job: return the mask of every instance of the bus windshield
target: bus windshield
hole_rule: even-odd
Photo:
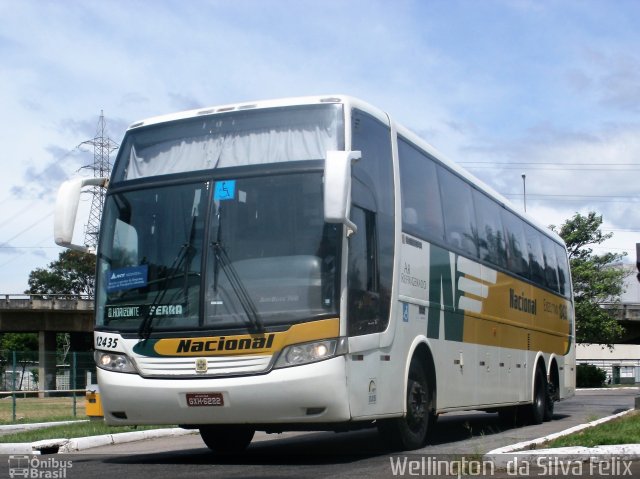
[[[114,192],[107,197],[98,261],[97,327],[122,331],[163,331],[203,329],[216,331],[239,330],[254,332],[264,327],[283,325],[337,314],[340,240],[339,225],[325,224],[322,207],[322,173],[318,171],[196,182]]]
[[[326,151],[342,149],[344,143],[343,132],[342,106],[334,104],[293,106],[260,110],[245,110],[206,116],[137,128],[128,132],[120,150],[112,181],[116,182],[189,171],[205,170],[254,164],[278,163],[289,161],[318,160],[325,157]]]

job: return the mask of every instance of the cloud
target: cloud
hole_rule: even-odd
[[[22,254],[22,251],[19,249],[9,245],[6,243],[0,243],[0,255],[11,256],[17,255],[18,254]]]
[[[66,149],[57,145],[50,145],[45,148],[48,155],[48,159],[45,163],[41,163],[37,166],[31,165],[23,169],[21,182],[10,187],[11,193],[18,199],[43,199],[52,197],[53,193],[57,190],[60,184],[74,174],[83,163],[91,162],[92,158],[78,148]]]
[[[633,112],[640,112],[640,58],[636,58],[628,55],[622,55],[616,58],[610,60],[606,73],[600,77],[599,81],[602,92],[601,100],[605,105]]]
[[[343,93],[354,95],[382,108],[454,160],[510,163],[514,168],[471,170],[487,183],[521,203],[522,173],[526,171],[530,212],[545,222],[560,222],[578,210],[599,209],[610,226],[640,228],[635,199],[614,203],[595,198],[570,201],[563,194],[635,196],[634,172],[568,170],[568,163],[603,163],[638,162],[640,127],[636,124],[640,98],[640,63],[636,4],[624,2],[615,9],[598,1],[541,3],[534,0],[498,0],[493,2],[353,1],[329,0],[317,3],[294,0],[252,1],[134,2],[135,18],[144,18],[131,27],[132,5],[127,1],[99,2],[43,2],[24,0],[0,9],[4,19],[0,40],[3,73],[0,77],[0,103],[5,114],[0,120],[3,171],[0,188],[12,195],[0,209],[0,226],[15,211],[48,208],[60,181],[71,175],[90,174],[77,169],[94,161],[91,146],[67,155],[76,145],[95,137],[100,110],[105,112],[109,137],[119,143],[128,125],[144,118],[190,108],[285,96]],[[27,227],[29,218],[18,218],[3,230],[3,239],[10,238]],[[553,162],[565,169],[520,169],[516,162]],[[49,225],[39,225],[38,237],[50,236]],[[535,193],[550,195],[545,201],[535,199]],[[15,273],[0,281],[15,282]],[[27,234],[17,238],[28,245]]]
[[[177,110],[189,110],[194,109],[205,106],[202,102],[194,97],[190,96],[180,93],[175,93],[169,92],[168,95],[171,105]]]
[[[626,112],[635,113],[640,112],[640,57],[633,53],[592,48],[583,51],[577,66],[569,68],[565,75],[568,85],[578,93],[582,95],[583,100],[596,102],[600,107],[609,108]]]
[[[640,200],[636,179],[640,172],[637,160],[640,155],[640,124],[606,124],[592,131],[578,131],[548,126],[528,129],[528,135],[509,143],[496,139],[491,143],[478,146],[467,146],[465,150],[470,161],[490,161],[494,164],[469,164],[466,168],[521,205],[523,188],[521,174],[526,174],[527,202],[530,213],[542,212],[548,217],[550,208],[569,215],[577,212],[597,211],[612,227],[623,228],[640,225]]]
[[[97,129],[97,120],[81,119],[65,118],[58,121],[57,125],[60,132],[66,134],[71,134],[76,137],[89,139],[95,136]]]
[[[150,99],[146,96],[140,92],[131,91],[124,93],[117,104],[122,109],[129,108],[133,105],[146,105],[150,103]]]

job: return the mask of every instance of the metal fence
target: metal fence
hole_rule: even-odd
[[[69,352],[65,354],[54,352],[47,353],[50,365],[55,364],[55,367],[49,366],[47,370],[40,367],[39,356],[36,352],[0,351],[0,423],[17,421],[34,422],[60,419],[84,415],[85,390],[96,382],[96,369],[92,352]],[[45,379],[42,374],[49,376]]]

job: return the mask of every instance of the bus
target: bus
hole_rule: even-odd
[[[575,332],[571,281],[565,244],[558,235],[515,209],[508,201],[373,106],[349,96],[324,96],[232,104],[156,117],[131,124],[124,137],[110,178],[73,179],[61,185],[56,204],[55,237],[57,244],[86,252],[88,247],[72,243],[79,195],[85,185],[107,187],[98,245],[95,311],[95,357],[105,418],[109,425],[175,424],[198,430],[209,449],[223,453],[243,451],[256,431],[335,430],[376,427],[395,450],[422,448],[438,415],[463,410],[497,411],[504,420],[539,423],[553,416],[554,402],[572,396],[575,390]]]

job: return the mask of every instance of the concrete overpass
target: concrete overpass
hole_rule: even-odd
[[[55,354],[45,354],[56,350],[56,333],[93,333],[94,319],[94,301],[92,297],[68,295],[38,295],[16,294],[0,294],[0,333],[14,332],[18,333],[33,332],[39,334],[39,390],[46,390],[55,389]]]
[[[631,304],[623,303],[616,308],[619,322],[625,331],[621,340],[620,343],[634,344],[640,344],[640,304]]]

